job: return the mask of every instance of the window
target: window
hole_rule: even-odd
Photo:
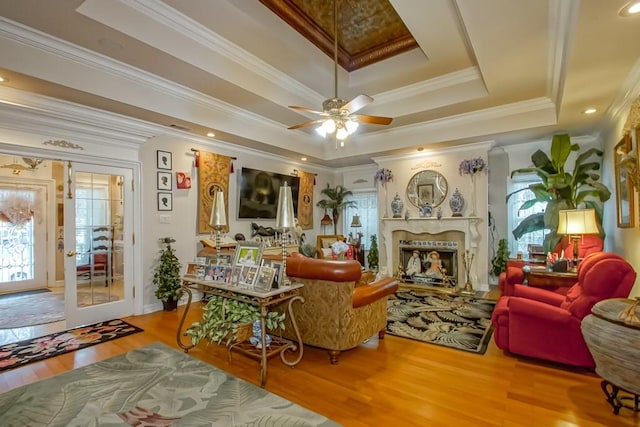
[[[363,250],[369,248],[371,235],[376,234],[378,238],[378,216],[377,191],[365,191],[361,192],[356,192],[348,199],[356,202],[356,207],[347,207],[343,212],[342,222],[344,233],[347,237],[350,231],[356,239],[360,231],[363,235],[361,242],[361,247]],[[351,227],[351,223],[354,215],[359,215],[362,227],[358,228]]]
[[[520,206],[526,201],[534,197],[531,191],[527,190],[518,193],[509,198],[508,207],[508,230],[514,230],[522,220],[535,213],[544,212],[547,203],[538,203],[526,210],[519,211]],[[516,240],[511,232],[508,233],[508,238],[510,254],[514,257],[518,252],[522,252],[526,258],[528,255],[528,245],[533,244],[538,245],[542,245],[547,230],[541,230],[523,235],[519,240]],[[511,192],[527,187],[531,184],[540,181],[535,175],[512,183],[511,188]]]

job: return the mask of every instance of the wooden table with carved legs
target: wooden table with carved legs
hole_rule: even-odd
[[[195,346],[182,343],[182,337],[187,335],[182,331],[192,300],[192,290],[197,290],[201,292],[258,306],[260,310],[261,332],[261,348],[258,348],[247,341],[236,342],[230,345],[228,349],[230,362],[232,351],[237,351],[260,361],[261,370],[260,375],[260,385],[264,387],[267,377],[267,369],[268,359],[279,353],[282,362],[288,366],[293,367],[299,363],[303,355],[303,344],[294,315],[292,306],[295,301],[305,302],[299,291],[305,285],[298,283],[264,292],[233,286],[220,282],[200,280],[184,277],[182,287],[188,295],[187,305],[181,319],[177,333],[177,343],[186,353]],[[297,343],[280,337],[272,336],[272,341],[268,347],[266,343],[266,318],[269,307],[275,306],[282,303],[286,303],[287,311],[297,339]],[[297,357],[289,361],[285,355],[285,351],[298,352]]]

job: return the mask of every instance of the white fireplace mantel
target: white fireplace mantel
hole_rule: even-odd
[[[486,266],[488,261],[486,251],[478,251],[481,237],[478,228],[483,219],[478,217],[444,217],[440,219],[431,217],[427,218],[381,218],[381,226],[380,253],[384,258],[380,260],[380,266],[385,266],[390,274],[395,274],[393,263],[393,243],[392,236],[394,231],[405,231],[416,234],[426,233],[435,234],[450,231],[458,231],[464,233],[464,250],[468,250],[474,257],[470,274],[473,284],[488,288],[488,270]]]

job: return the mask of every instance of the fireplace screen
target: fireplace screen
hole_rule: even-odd
[[[403,282],[410,283],[449,288],[456,287],[458,274],[457,270],[458,248],[457,242],[445,241],[407,240],[401,240],[398,245],[399,249],[399,261],[402,268],[401,274]]]

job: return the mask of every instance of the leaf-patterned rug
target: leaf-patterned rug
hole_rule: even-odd
[[[411,290],[406,292],[398,292],[393,296],[389,298],[387,306],[388,315],[386,332],[390,334],[476,353],[484,354],[492,332],[491,317],[496,301],[458,295]]]
[[[333,421],[161,343],[155,343],[30,385],[24,386],[0,395],[0,411],[3,425],[28,426],[44,425],[55,426],[172,426],[310,426],[340,426]]]
[[[144,330],[119,319],[101,322],[39,337],[0,346],[0,371],[15,368],[30,363],[38,361],[114,339],[126,336]]]

